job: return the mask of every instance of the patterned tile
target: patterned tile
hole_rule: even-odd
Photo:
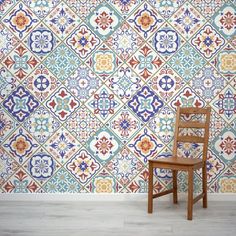
[[[15,173],[19,166],[17,162],[14,160],[12,158],[1,146],[0,149],[0,182],[0,186],[5,182],[6,182],[9,177],[13,174]]]
[[[47,141],[44,146],[48,152],[49,153],[53,156],[55,160],[62,164],[66,163],[71,157],[73,155],[78,151],[81,145],[80,144],[77,139],[70,134],[65,128],[62,127],[56,131]]]
[[[101,41],[100,40],[86,25],[82,24],[69,36],[66,42],[67,42],[67,44],[82,60],[86,58],[92,53],[94,52],[97,47],[98,47]]]
[[[141,36],[145,39],[149,38],[157,28],[161,27],[160,26],[164,21],[162,17],[147,3],[144,3],[128,18],[128,21],[133,28],[137,30]]]
[[[72,114],[68,120],[66,122],[66,126],[69,131],[83,144],[86,144],[87,140],[95,134],[97,130],[98,130],[102,127],[102,123],[84,106],[81,106],[76,112]]]
[[[63,168],[60,169],[60,170],[56,172],[52,178],[43,185],[43,187],[42,187],[45,192],[52,193],[76,193],[80,192],[81,187],[77,181],[70,175],[68,171],[67,171]]]
[[[33,70],[39,64],[39,60],[22,44],[21,44],[18,46],[9,54],[8,55],[3,61],[3,63],[6,67],[17,79],[22,80],[26,78]]]
[[[137,94],[133,96],[131,100],[129,100],[128,105],[135,114],[144,122],[148,122],[160,109],[164,104],[162,100],[147,86],[144,86]]]
[[[206,62],[205,61],[201,55],[189,44],[185,44],[168,62],[169,66],[175,70],[179,75],[187,81],[189,81],[194,75],[196,73],[204,66]]]
[[[1,42],[0,55],[0,59],[4,58],[19,42],[17,38],[2,24],[0,24],[0,34]]]
[[[106,39],[119,27],[122,20],[119,14],[108,4],[104,2],[96,7],[88,16],[86,19],[87,21],[88,26],[97,34],[97,36],[104,40]]]
[[[225,3],[217,12],[216,11],[212,18],[212,24],[225,38],[229,39],[233,36],[234,36],[236,32],[235,25],[236,21],[235,17],[236,11],[235,6],[233,3],[227,2],[229,3]]]
[[[143,41],[143,39],[131,28],[129,24],[125,22],[121,27],[120,27],[107,39],[106,44],[114,50],[121,59],[125,61],[142,45]]]
[[[66,78],[65,85],[74,96],[81,101],[85,101],[89,99],[101,85],[101,81],[99,78],[90,68],[83,64],[84,65],[80,65],[67,79]]]
[[[101,79],[106,80],[110,75],[114,73],[116,69],[120,66],[122,62],[115,53],[111,50],[104,44],[87,60],[87,65],[92,68],[95,73],[100,76]]]
[[[60,124],[57,119],[55,119],[53,115],[46,109],[42,106],[40,106],[24,123],[24,128],[29,131],[32,136],[41,144],[42,144],[53,134],[57,131],[60,126]]]
[[[170,66],[166,65],[160,69],[155,76],[150,79],[148,83],[149,86],[156,92],[159,97],[163,99],[163,101],[164,101],[168,102],[173,95],[177,92],[185,85],[185,82]]]
[[[78,58],[65,44],[62,44],[58,46],[44,61],[44,65],[58,78],[62,81],[63,81],[68,78],[69,75],[77,68],[80,63],[79,59]]]
[[[29,117],[32,112],[39,106],[39,102],[30,94],[28,90],[26,90],[23,86],[19,86],[12,94],[7,97],[3,103],[3,105],[14,118],[17,119],[18,122],[22,122]]]
[[[141,159],[144,164],[147,164],[149,157],[151,160],[154,156],[158,155],[157,154],[164,146],[162,142],[148,129],[147,128],[143,128],[129,143],[128,146],[133,152],[136,155]]]
[[[125,103],[126,102],[130,99],[132,95],[138,91],[144,84],[143,80],[137,75],[136,75],[130,67],[124,64],[108,79],[106,80],[106,84],[113,92],[115,94]]]
[[[51,95],[49,99],[46,102],[46,106],[60,121],[64,121],[68,119],[68,118],[80,105],[79,101],[73,97],[65,87],[60,87],[55,93]]]
[[[22,128],[20,127],[11,135],[7,138],[3,144],[4,149],[8,151],[16,161],[20,164],[24,163],[36,150],[39,146],[37,142],[35,141],[31,135]]]
[[[163,65],[163,59],[154,51],[153,51],[149,45],[145,44],[129,59],[128,63],[131,68],[145,80],[148,80],[152,75],[154,73]]]
[[[101,166],[97,160],[90,154],[84,149],[82,149],[74,156],[68,162],[66,166],[67,168],[74,177],[82,184],[86,184],[92,177],[96,175],[99,170],[100,170]]]
[[[0,106],[0,143],[2,143],[5,138],[18,126],[18,123],[13,120],[12,117],[10,117],[4,109]]]
[[[92,111],[94,115],[98,118],[104,123],[114,115],[119,109],[122,105],[122,103],[106,86],[102,86],[101,88],[95,92],[86,103],[86,106]]]
[[[46,23],[49,28],[52,29],[53,32],[62,39],[66,38],[71,31],[77,26],[80,21],[79,17],[63,2],[60,3],[60,4],[53,8],[53,9],[48,15],[45,20]]]
[[[0,17],[1,19],[3,15],[4,16],[5,13],[6,15],[6,12],[10,10],[10,9],[16,5],[17,1],[18,0],[6,0],[8,1],[3,1],[1,2],[0,11]]]
[[[16,88],[19,84],[18,80],[4,67],[0,65],[0,103],[12,93]]]
[[[102,128],[94,134],[86,143],[86,147],[91,154],[102,164],[104,165],[105,164],[113,158],[119,151],[120,146],[121,148],[121,144],[120,140],[108,129],[106,128]]]
[[[36,25],[39,21],[37,18],[30,9],[20,2],[13,8],[14,9],[3,18],[3,22],[12,30],[15,35],[21,39],[25,37]]]
[[[169,21],[173,26],[183,37],[187,39],[191,38],[191,36],[199,30],[205,22],[205,20],[201,14],[190,4],[189,4],[187,0],[186,3],[177,10],[174,14],[169,20]]]

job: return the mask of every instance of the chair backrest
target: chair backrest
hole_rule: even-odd
[[[203,145],[203,152],[202,161],[206,161],[207,157],[208,143],[209,137],[210,115],[211,109],[210,107],[202,108],[188,107],[180,108],[182,107],[177,107],[177,111],[175,128],[174,141],[173,152],[173,156],[176,156],[177,154],[178,143],[202,143]],[[200,137],[196,135],[180,134],[180,129],[186,129],[184,128],[191,129],[200,129],[204,131],[204,135]],[[184,115],[189,115],[191,116],[196,115],[200,115],[205,116],[204,123],[201,119],[201,121],[182,121],[180,117]]]

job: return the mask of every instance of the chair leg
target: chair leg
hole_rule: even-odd
[[[193,206],[193,169],[189,169],[188,174],[188,203],[187,218],[188,220],[192,220]]]
[[[172,170],[173,180],[173,203],[176,204],[177,204],[178,200],[177,191],[177,177],[178,171],[176,170]]]
[[[152,213],[153,211],[153,168],[152,163],[149,163],[149,174],[148,189],[148,213]]]
[[[202,185],[204,197],[203,198],[203,208],[207,208],[207,168],[205,163],[202,169]]]

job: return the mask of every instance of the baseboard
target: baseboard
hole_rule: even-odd
[[[91,193],[81,194],[69,194],[65,193],[59,194],[60,193],[54,194],[47,193],[43,194],[42,193],[38,194],[26,194],[22,193],[14,194],[2,193],[0,196],[0,201],[132,201],[147,201],[147,194],[134,194],[130,193],[118,194],[119,193],[113,194],[95,194]],[[236,201],[236,193],[208,193],[208,201]],[[172,195],[170,194],[157,199],[160,201],[172,201]],[[186,201],[187,197],[186,193],[179,193],[177,198],[181,201]]]

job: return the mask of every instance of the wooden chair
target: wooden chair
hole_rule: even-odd
[[[187,213],[187,219],[192,220],[193,203],[194,204],[203,197],[203,208],[207,208],[207,169],[206,164],[208,144],[209,134],[210,113],[211,109],[210,107],[204,108],[182,108],[178,107],[177,110],[174,139],[173,153],[172,157],[168,158],[162,158],[155,160],[149,160],[149,168],[148,201],[148,213],[152,213],[153,209],[153,199],[173,192],[173,203],[177,205],[177,175],[179,170],[186,171],[188,172],[188,190]],[[153,195],[153,168],[158,168],[171,169],[173,177],[173,188]],[[202,143],[203,149],[202,159],[190,158],[185,158],[177,155],[177,151],[178,143]],[[193,178],[194,170],[200,169],[202,167],[202,193],[193,199]],[[179,133],[181,128],[191,129],[191,128],[204,130],[204,135],[201,137],[194,135],[184,135]],[[194,116],[199,114],[206,117],[204,122],[194,121],[181,121],[181,115]]]

